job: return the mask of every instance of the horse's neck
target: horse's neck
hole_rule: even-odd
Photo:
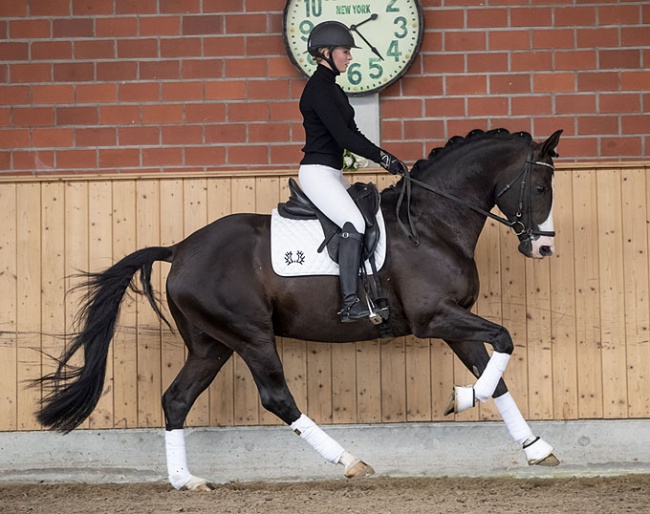
[[[446,169],[442,165],[420,179],[430,185],[434,192],[418,186],[413,186],[413,209],[422,213],[421,217],[430,221],[430,226],[423,222],[423,233],[430,232],[433,238],[441,232],[445,232],[468,253],[473,255],[474,249],[486,222],[487,216],[472,209],[469,205],[488,213],[495,206],[495,188],[497,177],[497,170],[486,170],[482,163],[470,162],[460,162]],[[444,194],[450,195],[454,198],[446,198]]]
[[[403,235],[403,231],[409,232],[409,222],[406,212],[409,207],[420,241],[429,241],[433,243],[443,240],[450,244],[458,247],[462,253],[471,258],[486,219],[472,210],[449,199],[442,197],[431,191],[426,190],[417,185],[413,185],[411,203],[407,202],[406,198],[402,199],[399,216],[401,223],[396,223],[396,227],[402,225],[398,232]],[[401,185],[398,189],[388,188],[382,192],[381,206],[385,219],[394,219],[399,201]]]
[[[438,195],[423,188],[417,188],[416,193],[419,202],[425,203],[431,200],[433,196],[439,196],[450,195],[459,201],[449,200],[453,205],[466,209],[468,207],[460,205],[464,202],[485,211],[491,210],[495,204],[495,196],[496,172],[486,171],[480,163],[470,162],[466,166],[460,165],[447,169],[441,167],[431,172],[428,177],[424,177],[420,180],[426,183],[434,190],[441,193]]]

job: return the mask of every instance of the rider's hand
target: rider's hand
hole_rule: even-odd
[[[408,172],[406,164],[393,155],[389,153],[382,150],[380,153],[380,163],[382,167],[392,174],[404,174]]]

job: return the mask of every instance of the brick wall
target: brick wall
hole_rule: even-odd
[[[283,0],[5,0],[0,3],[0,169],[5,173],[212,170],[295,168],[300,158],[303,135],[297,101],[305,81],[286,57],[281,35]],[[411,163],[453,135],[500,126],[531,132],[538,140],[560,127],[566,131],[559,150],[568,161],[647,160],[650,148],[650,6],[645,1],[523,0],[424,0],[426,33],[419,58],[401,81],[380,94],[382,144]]]

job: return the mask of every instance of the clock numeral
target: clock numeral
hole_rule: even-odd
[[[299,29],[302,35],[301,38],[304,42],[308,41],[309,34],[310,34],[314,26],[314,25],[311,21],[307,20],[302,20],[299,25]]]
[[[361,65],[358,63],[353,63],[348,66],[347,75],[348,81],[353,85],[358,85],[362,80],[362,75],[359,69]]]
[[[313,16],[316,17],[320,17],[322,14],[322,0],[304,0],[306,11],[306,16],[309,17]]]
[[[399,30],[394,31],[394,36],[400,39],[405,38],[408,33],[407,25],[407,21],[405,17],[399,16],[393,20],[394,25],[397,25]]]
[[[386,12],[399,12],[399,8],[395,7],[395,2],[396,4],[397,0],[390,0],[386,8]]]
[[[402,53],[399,49],[398,41],[396,40],[391,41],[391,42],[387,51],[387,55],[390,56],[394,57],[394,61],[399,61],[401,57]]]
[[[370,71],[369,75],[372,79],[376,79],[380,78],[383,74],[383,67],[379,64],[381,60],[378,58],[371,57],[373,58],[369,58],[369,65]]]

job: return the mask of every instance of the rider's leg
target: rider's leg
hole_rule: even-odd
[[[360,300],[358,295],[359,269],[361,262],[361,253],[363,241],[363,236],[356,231],[353,224],[348,222],[344,224],[339,247],[339,257],[340,281],[342,300],[342,306],[339,312],[340,318],[342,322],[352,322],[358,319],[368,318],[370,313],[366,304]]]
[[[302,190],[316,206],[322,212],[337,225],[342,228],[345,223],[349,222],[353,224],[357,232],[363,234],[365,230],[365,222],[359,210],[347,191],[349,185],[347,180],[340,170],[321,165],[301,165],[299,171],[299,180]]]
[[[366,305],[358,297],[358,274],[361,263],[361,251],[365,222],[355,203],[347,192],[348,183],[340,170],[320,165],[301,165],[299,172],[299,178],[302,189],[305,193],[320,210],[343,230],[339,251],[339,262],[342,300],[342,307],[339,313],[343,322],[348,322],[368,317],[370,313]]]

